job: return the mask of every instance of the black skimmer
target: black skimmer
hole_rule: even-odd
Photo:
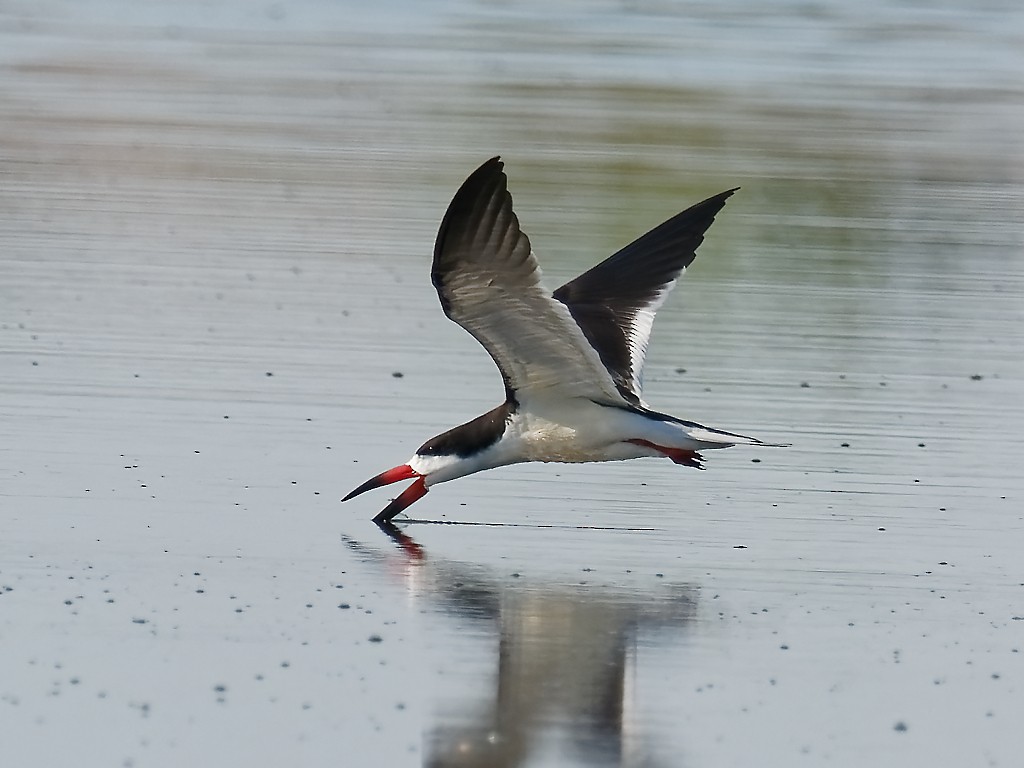
[[[652,410],[642,399],[642,369],[655,314],[683,270],[691,263],[706,231],[735,189],[722,192],[681,212],[552,293],[543,287],[528,236],[520,230],[500,158],[491,158],[468,177],[450,203],[436,238],[431,276],[445,314],[472,334],[493,358],[504,380],[505,401],[489,412],[426,441],[407,462],[375,476],[348,494],[343,502],[374,488],[405,480],[416,480],[373,519],[383,525],[427,493],[428,487],[486,469],[522,462],[591,462],[665,456],[680,465],[703,469],[699,450],[724,448],[739,444],[768,445],[758,439],[705,426]]]

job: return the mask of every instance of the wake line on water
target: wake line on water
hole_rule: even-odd
[[[542,529],[584,530],[642,532],[655,532],[664,531],[664,529],[649,527],[601,526],[593,525],[549,524],[518,523],[441,520],[404,519],[396,522],[403,526],[410,525],[438,525],[461,526],[500,527],[512,527]]]

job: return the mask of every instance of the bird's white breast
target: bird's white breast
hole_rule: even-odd
[[[561,462],[568,463],[619,460],[655,455],[650,449],[624,442],[636,436],[635,425],[631,423],[636,417],[627,411],[601,406],[585,399],[553,399],[549,401],[535,398],[523,403],[513,416],[506,432],[506,448],[519,453],[524,461]]]

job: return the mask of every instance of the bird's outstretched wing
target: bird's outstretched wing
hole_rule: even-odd
[[[704,234],[735,189],[720,193],[674,216],[607,259],[556,290],[553,297],[564,304],[607,369],[622,396],[635,405],[641,405],[643,367],[655,314],[685,268],[693,261]]]
[[[437,235],[431,276],[445,314],[472,334],[489,353],[501,371],[509,398],[550,394],[562,397],[584,397],[601,403],[622,404],[624,399],[605,364],[570,313],[570,306],[556,299],[540,284],[540,269],[531,251],[529,239],[520,229],[499,157],[490,159],[467,178],[450,203]]]

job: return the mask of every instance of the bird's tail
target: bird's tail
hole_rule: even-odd
[[[711,449],[716,448],[723,448],[735,445],[752,445],[762,447],[789,447],[791,443],[776,443],[768,442],[752,437],[704,426],[696,425],[688,431],[688,436],[702,444],[701,448]]]

